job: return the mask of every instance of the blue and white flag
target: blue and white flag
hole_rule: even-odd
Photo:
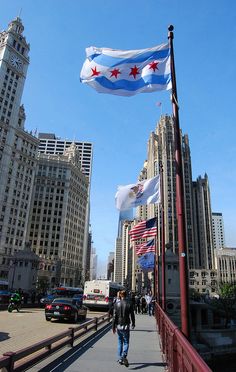
[[[138,259],[137,262],[142,270],[145,271],[149,271],[154,269],[155,259],[155,254],[151,252],[145,254]]]
[[[116,201],[116,208],[120,210],[124,210],[136,207],[140,205],[160,203],[160,177],[158,174],[157,176],[147,180],[141,181],[135,184],[131,184],[124,186],[119,186],[115,197]]]
[[[137,50],[127,50],[127,51],[93,47],[86,48],[86,59],[82,68],[80,77],[82,83],[86,83],[92,87],[97,91],[101,93],[106,93],[123,96],[131,96],[140,93],[167,90],[171,89],[170,49],[168,44],[162,44],[152,48]]]

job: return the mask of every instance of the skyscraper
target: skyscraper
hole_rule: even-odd
[[[119,283],[124,284],[130,281],[127,277],[127,272],[128,266],[132,271],[132,266],[130,265],[131,261],[129,261],[131,251],[129,251],[129,245],[128,232],[132,223],[128,221],[133,219],[133,210],[123,210],[125,211],[120,211],[118,225],[118,234],[116,240],[115,246],[114,269],[114,277],[115,281]]]
[[[92,247],[91,252],[90,269],[90,280],[94,280],[97,279],[97,272],[98,258],[96,252],[96,248]]]
[[[84,238],[83,259],[83,281],[86,280],[86,272],[88,278],[88,273],[90,269],[90,263],[89,265],[91,254],[91,248],[89,245],[89,233],[90,211],[90,186],[91,182],[92,170],[93,148],[92,143],[88,142],[82,142],[63,139],[56,137],[54,133],[39,133],[38,137],[40,142],[39,148],[39,152],[46,154],[63,154],[66,149],[69,148],[73,142],[79,151],[79,165],[83,173],[87,178],[89,182],[88,189],[88,196],[86,208],[86,217]]]
[[[193,194],[194,216],[195,242],[196,242],[195,267],[197,269],[215,269],[215,263],[213,246],[212,227],[212,219],[211,204],[210,191],[208,177],[206,173],[203,179],[200,175],[197,179],[197,181],[193,182]]]
[[[177,230],[176,207],[176,186],[175,179],[176,175],[175,162],[175,135],[173,119],[167,115],[162,115],[155,131],[151,133],[148,141],[147,158],[140,173],[139,180],[151,178],[159,174],[162,166],[163,172],[164,211],[165,243],[169,245],[174,253],[178,254],[178,239]],[[193,217],[192,194],[192,180],[191,159],[188,135],[182,136],[182,149],[183,165],[185,212],[186,224],[187,227],[186,236],[189,266],[194,267],[195,250],[194,243]],[[158,215],[158,239],[159,249],[161,246],[161,228],[160,207],[153,204],[146,206],[141,206],[137,208],[137,216],[142,219],[151,218]]]
[[[81,286],[83,279],[83,263],[87,201],[88,191],[88,180],[85,175],[81,172],[79,161],[79,151],[73,143],[65,150],[63,155],[41,154],[38,155],[38,163],[36,171],[30,215],[30,225],[28,231],[28,239],[32,244],[32,249],[41,259],[40,269],[38,275],[39,279],[47,280],[49,287],[60,284],[70,286]]]
[[[40,142],[39,147],[39,152],[46,154],[63,154],[66,149],[74,142],[80,154],[80,164],[82,172],[88,177],[90,183],[91,179],[92,171],[92,166],[93,148],[92,143],[88,142],[84,142],[73,140],[62,139],[56,136],[52,133],[39,133],[38,137]]]
[[[1,179],[0,186],[0,278],[6,279],[8,275],[9,265],[12,256],[15,252],[24,248],[26,240],[26,232],[33,182],[35,171],[36,157],[38,146],[38,140],[24,129],[25,117],[25,111],[21,101],[22,96],[29,63],[29,45],[23,35],[24,28],[21,19],[18,17],[10,23],[7,30],[0,33],[0,175]]]
[[[107,279],[110,280],[114,281],[114,252],[109,252],[107,268]]]
[[[212,225],[213,241],[213,245],[214,249],[218,249],[225,248],[225,237],[224,226],[223,217],[222,213],[218,213],[214,212],[212,214]]]

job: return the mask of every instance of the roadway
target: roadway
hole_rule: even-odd
[[[57,320],[53,320],[49,322],[45,320],[44,309],[40,308],[22,308],[18,314],[15,310],[11,314],[7,311],[0,311],[0,357],[4,353],[10,351],[17,351],[38,342],[62,332],[75,325],[74,323],[67,321],[62,322]],[[87,320],[102,314],[102,313],[88,311]],[[80,320],[77,325],[81,323]]]

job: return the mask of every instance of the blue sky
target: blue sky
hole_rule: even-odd
[[[231,0],[201,0],[197,1],[179,0],[129,0],[92,0],[88,1],[76,0],[10,0],[1,0],[0,29],[6,29],[9,22],[20,13],[25,29],[24,34],[31,46],[30,63],[22,101],[25,107],[27,117],[25,129],[56,133],[58,137],[92,142],[94,146],[94,156],[91,195],[91,221],[94,245],[99,257],[99,267],[102,271],[109,252],[113,251],[117,232],[118,212],[115,208],[114,197],[118,185],[135,182],[146,158],[147,142],[150,132],[153,131],[160,116],[160,109],[154,104],[161,100],[163,113],[171,114],[170,96],[168,92],[158,92],[150,94],[140,94],[133,97],[121,97],[104,94],[99,94],[89,87],[80,83],[80,71],[85,58],[85,48],[89,46],[106,47],[117,49],[138,49],[151,47],[167,41],[167,30],[169,23],[174,25],[174,42],[180,121],[183,132],[189,135],[191,151],[193,180],[200,175],[208,174],[211,193],[212,211],[223,213],[227,246],[236,247],[236,210],[235,193],[236,175],[235,158],[236,150],[235,139],[236,131],[235,127],[236,27],[236,3]]]

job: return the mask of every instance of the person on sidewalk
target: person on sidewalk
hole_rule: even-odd
[[[146,303],[147,305],[147,310],[150,317],[152,314],[152,297],[151,293],[147,293],[145,296]]]
[[[145,296],[142,296],[141,299],[141,313],[143,314],[147,312],[147,306]]]
[[[133,330],[135,326],[135,318],[133,306],[131,302],[126,299],[127,295],[126,291],[122,290],[124,291],[120,291],[120,296],[121,300],[115,303],[114,308],[112,326],[112,330],[114,334],[117,332],[118,338],[118,348],[117,352],[118,356],[118,363],[126,366],[127,368],[129,365],[127,357],[129,347],[130,331],[130,323]]]

